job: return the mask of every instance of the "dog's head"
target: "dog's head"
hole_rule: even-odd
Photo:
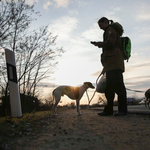
[[[94,89],[95,88],[92,84],[91,82],[84,82],[84,84],[86,87]]]

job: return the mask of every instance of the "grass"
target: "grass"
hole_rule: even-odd
[[[33,136],[42,132],[45,127],[48,126],[53,128],[53,122],[55,122],[55,118],[54,116],[53,118],[52,111],[41,111],[37,112],[33,111],[32,113],[28,113],[24,114],[23,115],[22,117],[18,117],[14,118],[10,117],[0,117],[0,149],[5,147],[4,145],[13,141],[17,138]],[[61,111],[65,111],[71,108],[66,108],[58,107],[58,112]]]
[[[25,114],[23,114],[23,116],[18,118],[6,117],[1,117],[0,120],[0,144],[6,141],[10,140],[10,138],[13,138],[19,136],[31,135],[35,133],[33,132],[38,129],[40,130],[41,126],[49,123],[47,122],[49,121],[45,121],[52,115],[52,112],[50,111],[42,111],[38,112],[34,112]]]

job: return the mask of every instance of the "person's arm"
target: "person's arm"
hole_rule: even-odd
[[[103,42],[95,42],[95,41],[90,43],[92,43],[92,44],[100,48],[109,48],[107,49],[112,48],[115,46],[117,38],[117,35],[115,29],[112,28],[114,27],[109,27],[109,30],[108,28],[105,34],[106,34],[106,40]]]

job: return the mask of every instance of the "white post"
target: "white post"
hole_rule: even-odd
[[[16,69],[15,55],[14,52],[8,49],[5,49],[6,62],[7,66],[8,83],[9,85],[9,91],[10,95],[9,93],[10,98],[11,112],[12,117],[21,117],[22,115],[22,113],[20,101],[20,94],[18,88],[17,74]]]

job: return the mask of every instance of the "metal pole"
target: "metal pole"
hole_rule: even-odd
[[[8,49],[5,49],[6,62],[7,66],[8,83],[9,85],[9,91],[10,95],[9,93],[10,98],[11,112],[12,117],[21,117],[22,115],[22,113],[20,101],[20,95],[18,87],[17,75],[16,68],[15,56],[14,52]]]

